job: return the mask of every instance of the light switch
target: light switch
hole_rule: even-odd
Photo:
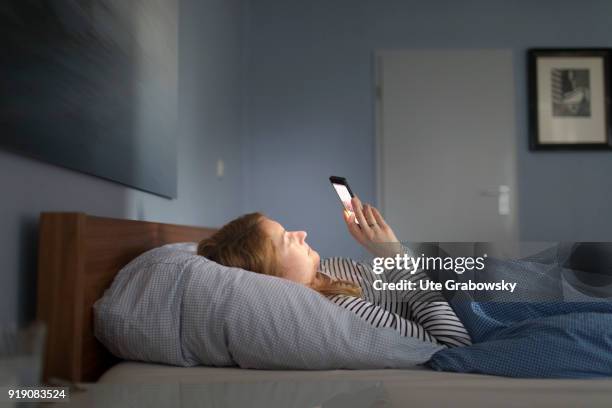
[[[499,215],[508,215],[510,212],[510,190],[509,186],[505,185],[500,185],[499,188],[498,207],[498,211]]]
[[[224,162],[220,157],[217,162],[217,176],[218,178],[222,178],[224,175]]]

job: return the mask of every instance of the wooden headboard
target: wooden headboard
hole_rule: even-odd
[[[73,382],[94,382],[111,366],[118,362],[93,335],[93,305],[103,294],[121,268],[141,253],[164,244],[176,242],[196,242],[214,233],[215,229],[90,216],[83,213],[42,213],[40,219],[38,271],[37,318],[47,324],[47,338],[43,379],[56,378]]]

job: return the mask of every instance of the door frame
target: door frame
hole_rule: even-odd
[[[384,161],[383,152],[383,143],[384,133],[382,117],[383,107],[382,93],[383,81],[383,71],[382,66],[385,50],[376,50],[373,55],[374,87],[374,105],[375,157],[374,161],[375,165],[375,173],[374,177],[375,183],[375,191],[377,206],[380,210],[382,214],[386,214],[386,209],[384,199],[384,189],[383,185],[384,177],[384,170],[383,165]]]

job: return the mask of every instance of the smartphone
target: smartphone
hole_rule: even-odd
[[[345,209],[346,210],[351,213],[355,213],[352,206],[351,200],[354,195],[347,181],[344,177],[331,176],[329,179],[336,192],[337,193],[342,204]],[[355,223],[359,224],[356,218]]]

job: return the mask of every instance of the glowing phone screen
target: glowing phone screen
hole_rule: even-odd
[[[354,212],[353,209],[351,201],[351,196],[346,186],[342,184],[340,184],[332,183],[334,188],[336,191],[343,205],[346,210],[352,213]],[[359,224],[359,222],[355,219],[355,223]]]

